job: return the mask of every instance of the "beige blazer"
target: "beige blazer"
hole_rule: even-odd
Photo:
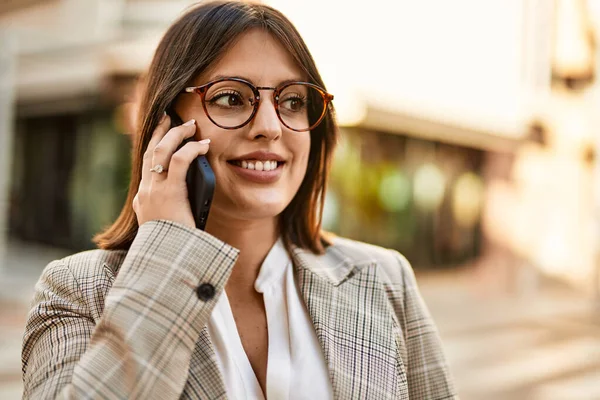
[[[27,321],[22,354],[24,398],[178,399],[225,399],[226,392],[206,326],[208,319],[236,261],[239,251],[204,232],[165,221],[152,221],[142,225],[129,251],[92,250],[52,262],[46,267],[36,287],[33,305]],[[419,294],[411,266],[398,252],[339,238],[321,256],[296,248],[292,255],[298,284],[323,350],[335,397],[341,399],[418,399],[437,400],[457,398],[447,367],[436,328]]]

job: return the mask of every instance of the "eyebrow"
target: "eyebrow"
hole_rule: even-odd
[[[258,86],[253,80],[247,77],[236,75],[215,75],[210,78],[206,83],[222,79],[226,79],[231,78],[241,79],[249,82],[256,86]],[[294,82],[306,82],[306,80],[301,78],[292,78],[294,79],[289,79],[281,81],[277,83],[276,87],[289,83]]]

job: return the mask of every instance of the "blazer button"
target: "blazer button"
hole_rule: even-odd
[[[215,289],[213,285],[209,283],[203,283],[196,287],[196,293],[198,298],[203,301],[207,301],[213,298],[215,294]]]

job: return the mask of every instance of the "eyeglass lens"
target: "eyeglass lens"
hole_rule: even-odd
[[[209,87],[205,95],[205,105],[208,115],[214,122],[223,127],[232,128],[245,124],[251,118],[255,108],[255,97],[252,87],[243,82],[226,80],[216,83]],[[324,100],[320,91],[308,85],[295,84],[285,87],[279,94],[277,104],[279,117],[283,123],[291,129],[300,130],[308,130],[318,121],[324,111]]]

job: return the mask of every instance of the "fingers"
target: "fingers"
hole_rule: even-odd
[[[142,178],[140,184],[141,187],[142,182],[148,182],[152,179],[150,175],[153,173],[149,170],[153,167],[152,163],[153,155],[153,151],[155,147],[165,135],[169,130],[171,120],[169,116],[165,112],[165,114],[154,131],[150,141],[147,147],[143,157],[142,170]]]
[[[169,115],[165,113],[164,115],[155,129],[148,145],[148,150],[152,150],[160,141],[166,134],[169,131],[171,119]]]
[[[151,168],[159,164],[163,166],[166,169],[170,169],[173,155],[184,140],[193,136],[196,130],[195,121],[193,119],[180,126],[170,129],[154,147],[152,151],[152,166]],[[157,179],[161,174],[153,174],[153,179]]]
[[[195,227],[194,219],[189,209],[189,204],[186,194],[185,178],[190,165],[196,157],[207,153],[209,140],[197,141],[188,141],[181,146],[185,139],[192,137],[196,131],[195,121],[191,120],[180,126],[170,129],[170,117],[164,117],[158,125],[153,134],[143,158],[142,169],[142,177],[138,191],[132,202],[132,206],[140,225],[149,220],[162,219],[172,220],[191,227]],[[158,164],[169,170],[160,174],[149,171]]]
[[[172,182],[185,181],[187,172],[191,164],[196,157],[207,154],[209,147],[210,139],[205,139],[200,141],[187,143],[180,149],[174,153],[171,159],[168,176]]]

